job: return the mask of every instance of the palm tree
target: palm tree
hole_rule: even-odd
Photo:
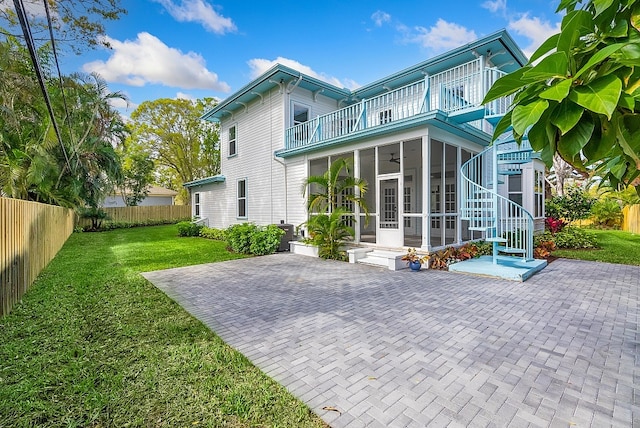
[[[316,176],[310,176],[304,180],[302,191],[304,196],[308,188],[310,192],[307,207],[309,211],[318,213],[335,211],[340,206],[345,206],[347,202],[352,202],[358,205],[362,211],[368,216],[369,212],[364,197],[368,187],[366,180],[353,177],[351,161],[346,158],[338,158],[332,162],[329,169],[322,175]],[[354,191],[356,188],[358,192]]]
[[[357,204],[366,216],[365,221],[368,221],[369,212],[363,195],[367,192],[367,182],[363,179],[353,177],[350,159],[339,158],[334,161],[323,175],[317,176],[309,176],[304,182],[302,191],[304,196],[308,188],[310,192],[307,205],[310,216],[306,224],[309,231],[311,243],[319,247],[319,257],[341,260],[345,259],[344,253],[341,249],[346,239],[355,235],[352,225],[355,221],[353,212],[348,209],[349,205]]]

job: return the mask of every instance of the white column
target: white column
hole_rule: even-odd
[[[428,251],[430,250],[430,219],[429,214],[431,210],[430,203],[430,157],[431,159],[430,146],[429,130],[427,127],[427,132],[422,138],[422,150],[423,154],[422,159],[422,167],[423,171],[422,176],[422,198],[423,202],[422,207],[422,244],[421,248]]]

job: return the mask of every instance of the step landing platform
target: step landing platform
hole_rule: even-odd
[[[492,256],[482,256],[478,258],[474,258],[449,265],[449,271],[467,274],[486,276],[516,281],[524,282],[533,275],[543,269],[547,265],[547,261],[537,259],[526,261],[519,257],[501,256],[497,256],[497,264],[494,264]]]

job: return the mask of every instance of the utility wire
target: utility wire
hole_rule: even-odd
[[[59,83],[60,88],[65,112],[65,117],[67,125],[69,129],[69,137],[74,148],[76,143],[73,140],[73,132],[71,132],[71,127],[70,116],[64,89],[63,81],[58,59],[57,52],[53,30],[52,20],[51,19],[49,6],[47,0],[43,0],[49,32],[52,48],[52,50],[57,70]]]
[[[22,0],[14,0],[14,4],[22,29],[25,39],[34,67],[37,79],[44,97],[57,139],[61,147],[66,161],[67,166],[71,172],[70,164],[55,117],[40,65],[32,35]]]

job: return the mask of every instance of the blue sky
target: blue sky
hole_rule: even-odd
[[[278,62],[337,85],[353,89],[505,27],[528,55],[550,35],[558,32],[561,17],[555,13],[558,1],[543,0],[375,1],[327,1],[305,2],[296,1],[180,0],[123,0],[121,5],[129,11],[121,20],[105,24],[112,50],[100,49],[76,57],[69,55],[62,58],[64,73],[75,71],[98,72],[107,81],[111,90],[124,92],[130,98],[130,106],[122,110],[126,116],[141,102],[161,98],[193,98],[212,97],[223,99]]]

